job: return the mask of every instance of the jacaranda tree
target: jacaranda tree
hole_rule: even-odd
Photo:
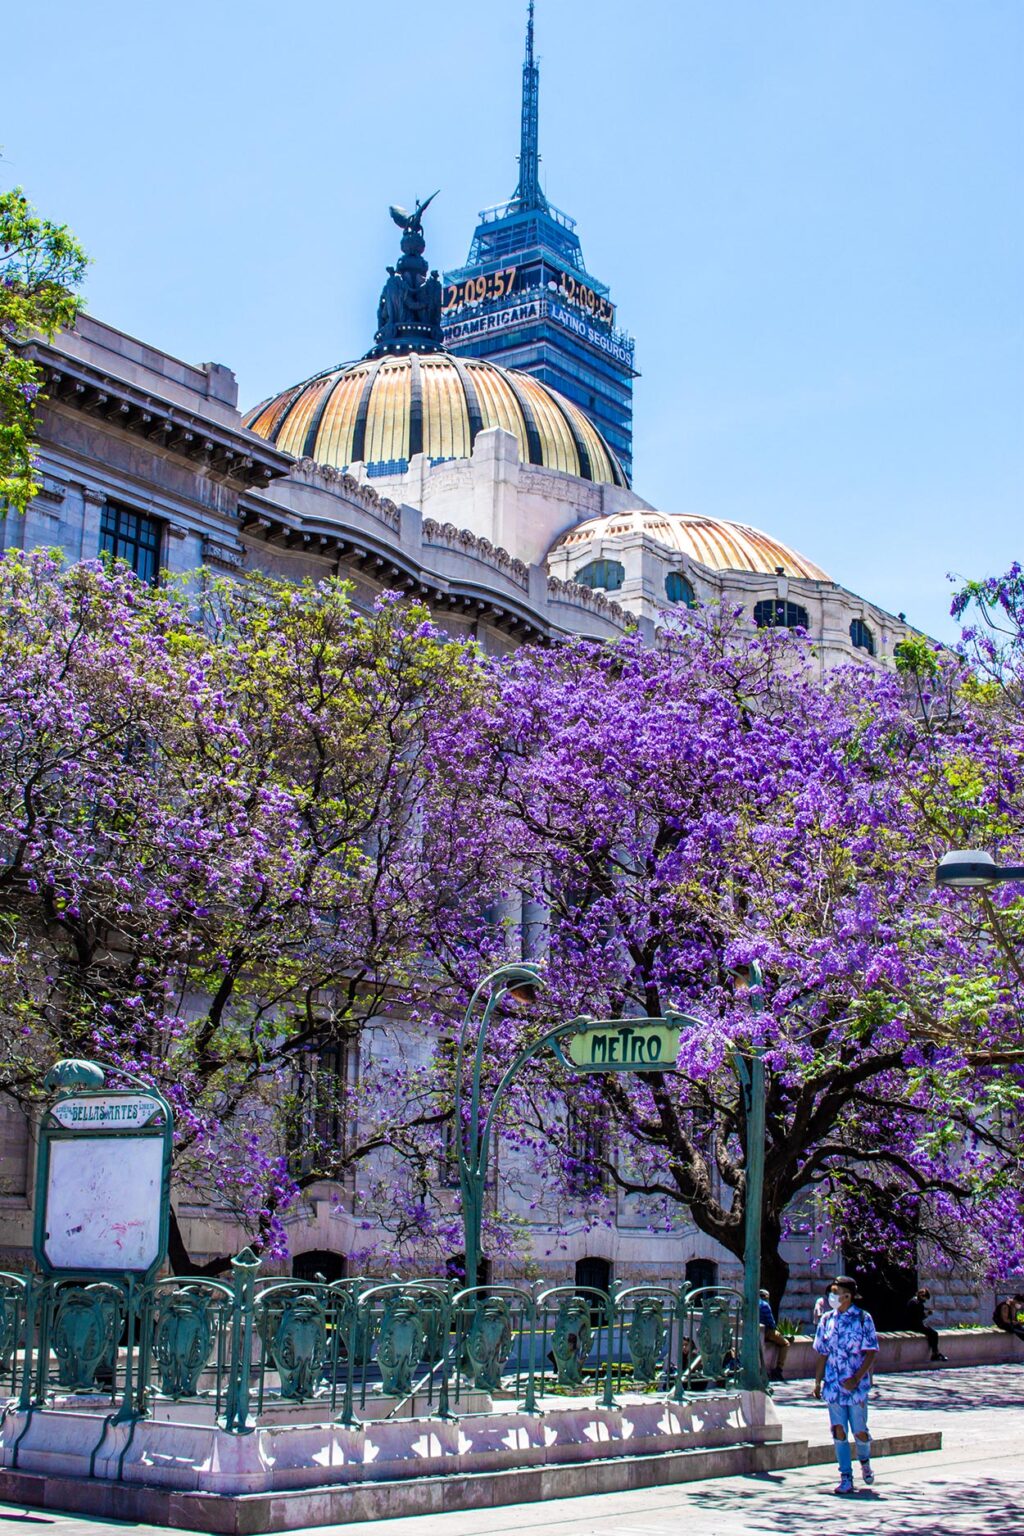
[[[0,571],[0,1090],[27,1105],[37,1097],[42,1070],[58,1055],[99,1056],[150,1078],[165,1090],[177,1111],[176,1189],[181,1200],[232,1205],[259,1245],[281,1250],[281,1217],[303,1184],[339,1174],[378,1144],[400,1151],[416,1126],[402,1095],[400,1064],[356,1085],[339,1065],[369,1018],[380,1017],[423,970],[447,881],[459,878],[459,852],[446,846],[444,880],[436,880],[421,829],[424,801],[446,793],[432,784],[431,737],[453,739],[480,683],[472,655],[439,635],[423,610],[383,597],[369,616],[354,613],[343,583],[298,587],[257,578],[237,583],[205,581],[191,590],[149,588],[126,570],[85,564],[63,569],[50,557],[7,555]],[[179,1268],[189,1261],[175,1220],[171,1256]]]
[[[657,648],[629,638],[608,647],[573,641],[553,651],[523,650],[497,666],[498,686],[464,721],[452,768],[480,799],[479,836],[504,848],[507,891],[523,891],[547,912],[547,991],[531,1024],[509,1017],[494,1065],[506,1060],[525,1029],[584,1013],[608,1017],[681,1011],[694,1017],[676,1071],[566,1079],[563,1070],[537,1066],[510,1107],[504,1132],[549,1161],[553,1141],[571,1192],[607,1184],[645,1199],[653,1213],[685,1206],[697,1227],[741,1257],[748,1152],[737,1056],[759,1044],[768,1067],[768,1134],[763,1236],[765,1280],[778,1298],[788,1275],[780,1245],[794,1213],[830,1219],[834,1233],[874,1255],[922,1239],[983,1269],[1012,1268],[1021,1260],[1020,1056],[1000,1052],[1008,1035],[1019,1042],[1017,964],[988,947],[1000,996],[994,1013],[978,991],[976,946],[934,881],[934,865],[955,825],[987,813],[975,721],[960,706],[973,684],[961,664],[925,646],[896,674],[852,668],[822,684],[805,643],[777,630],[754,632],[740,614],[704,611],[665,631]],[[493,931],[462,957],[466,982],[502,950],[502,935]],[[765,973],[763,1012],[756,1012],[741,976],[754,959]],[[973,789],[959,781],[970,762]]]

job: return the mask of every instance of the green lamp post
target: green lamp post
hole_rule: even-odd
[[[469,1002],[461,1025],[456,1056],[454,1108],[465,1246],[465,1285],[471,1287],[477,1284],[481,1252],[481,1236],[492,1113],[497,1101],[497,1094],[485,1124],[481,1126],[481,1081],[488,1031],[498,1005],[506,995],[520,1001],[529,1001],[544,984],[537,966],[527,963],[508,963],[496,969],[478,984]],[[468,1038],[478,1003],[487,996],[473,1052],[470,1106],[468,1124],[464,1120],[463,1082]]]
[[[762,1045],[752,1044],[748,1056],[737,1055],[735,1059],[743,1091],[746,1123],[746,1174],[744,1220],[744,1271],[741,1369],[743,1388],[749,1391],[766,1391],[767,1382],[760,1341],[761,1246],[763,1211],[766,1123],[765,1075]],[[746,984],[754,1013],[761,1014],[764,1007],[762,973],[758,962],[752,961],[747,969]]]
[[[571,1070],[642,1071],[674,1066],[680,1028],[698,1022],[682,1014],[659,1018],[600,1020],[582,1016],[549,1029],[524,1046],[501,1075],[485,1115],[481,1115],[481,1082],[489,1026],[505,995],[528,1002],[545,983],[537,965],[519,961],[499,967],[480,982],[470,1000],[461,1025],[456,1052],[454,1105],[465,1252],[466,1287],[475,1287],[479,1275],[482,1222],[490,1141],[497,1108],[509,1086],[529,1060],[551,1045],[560,1061]],[[763,1047],[752,1043],[748,1052],[734,1057],[744,1096],[747,1138],[747,1165],[745,1198],[742,1377],[745,1390],[766,1390],[759,1321],[766,1117]],[[464,1116],[464,1081],[470,1033],[479,1002],[487,997],[473,1049],[469,1117]],[[754,1013],[763,1012],[762,973],[756,961],[745,972]],[[558,1042],[593,1042],[592,1050],[573,1051],[567,1060]],[[671,1038],[656,1066],[652,1051],[667,1030]],[[615,1036],[631,1036],[630,1048],[615,1057]],[[648,1042],[646,1050],[637,1049],[639,1039]]]

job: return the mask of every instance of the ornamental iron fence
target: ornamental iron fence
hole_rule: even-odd
[[[491,1284],[466,1288],[449,1279],[350,1278],[332,1282],[259,1275],[259,1261],[248,1249],[233,1260],[231,1280],[174,1275],[151,1281],[69,1274],[55,1276],[0,1274],[0,1394],[19,1411],[107,1410],[105,1423],[131,1422],[150,1415],[216,1423],[230,1433],[244,1433],[260,1422],[308,1422],[311,1414],[354,1427],[368,1419],[421,1416],[462,1417],[512,1403],[530,1414],[565,1398],[592,1399],[609,1408],[624,1393],[660,1394],[684,1402],[691,1394],[734,1390],[738,1385],[742,1347],[742,1295],[728,1288],[640,1284],[602,1290],[591,1286]]]

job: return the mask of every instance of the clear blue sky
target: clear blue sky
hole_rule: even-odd
[[[577,218],[589,270],[610,284],[621,322],[637,339],[635,489],[658,506],[750,521],[804,550],[840,581],[936,634],[950,635],[946,573],[991,574],[1019,555],[1024,464],[1024,108],[1024,0],[538,0],[543,176],[551,200]],[[344,0],[176,0],[170,7],[117,0],[42,0],[5,9],[0,133],[5,179],[22,183],[42,211],[73,226],[93,257],[86,293],[93,314],[193,361],[221,360],[237,372],[245,405],[339,360],[359,355],[371,341],[377,292],[397,245],[386,207],[442,187],[428,218],[428,257],[442,268],[464,260],[478,209],[508,196],[514,187],[525,4],[448,0],[444,7]]]

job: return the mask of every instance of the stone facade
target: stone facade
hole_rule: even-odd
[[[382,589],[396,589],[426,602],[450,634],[475,637],[488,652],[501,654],[525,640],[555,641],[571,634],[610,639],[634,623],[650,642],[670,605],[664,598],[666,571],[684,570],[699,600],[731,599],[749,606],[763,597],[792,598],[807,607],[822,667],[857,656],[850,642],[849,619],[860,615],[880,637],[879,663],[888,661],[905,625],[828,581],[711,569],[641,532],[613,540],[590,539],[551,549],[576,524],[632,509],[651,510],[632,491],[522,464],[512,435],[498,428],[480,433],[471,459],[432,464],[420,455],[400,477],[369,479],[359,464],[343,472],[282,454],[242,427],[234,375],[221,365],[191,366],[86,316],[71,334],[28,348],[46,372],[48,403],[41,414],[39,452],[42,488],[25,517],[0,521],[0,549],[58,546],[69,560],[94,558],[101,549],[101,524],[112,508],[140,515],[157,532],[159,566],[183,574],[205,564],[224,572],[259,570],[292,579],[339,574],[351,580],[356,604],[368,606]],[[583,1260],[602,1261],[622,1281],[681,1276],[691,1260],[718,1263],[721,1281],[737,1279],[740,1267],[681,1218],[672,1232],[653,1233],[635,1200],[612,1200],[609,1226],[567,1210],[535,1209],[536,1179],[506,1165],[502,1171],[503,1200],[532,1228],[536,1272],[562,1280]],[[33,1149],[27,1126],[0,1106],[0,1263],[20,1268],[30,1249]],[[293,1253],[349,1254],[365,1239],[346,1190],[315,1187],[291,1222]],[[180,1211],[186,1241],[196,1259],[241,1248],[246,1237],[227,1210]],[[789,1243],[795,1312],[807,1311],[819,1282],[806,1236]],[[627,575],[620,591],[610,595],[571,580],[582,565],[605,557],[621,561]]]

